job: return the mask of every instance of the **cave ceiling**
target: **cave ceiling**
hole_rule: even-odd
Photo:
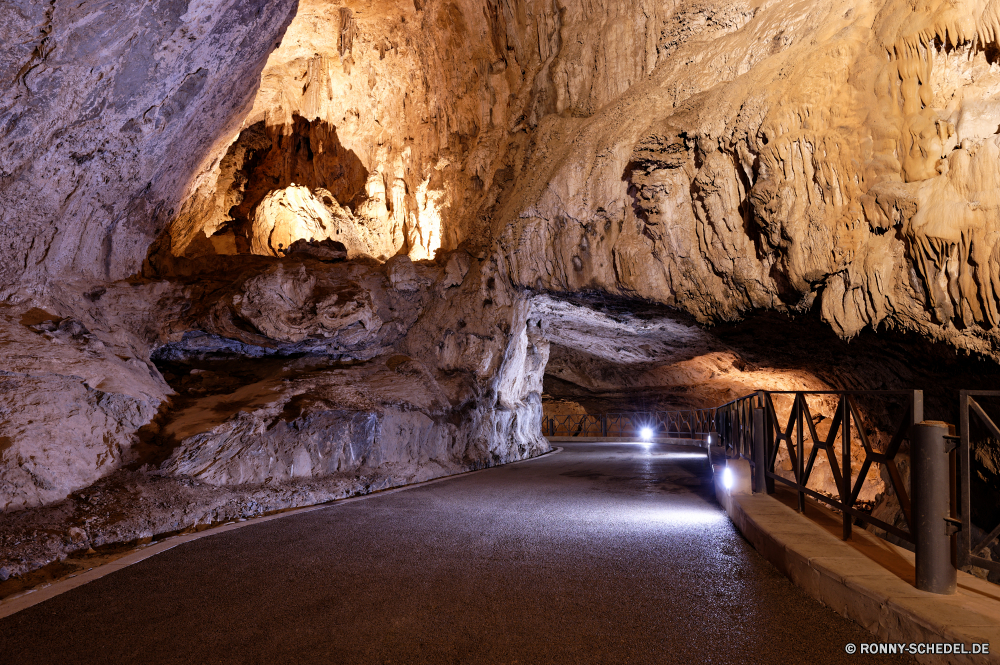
[[[331,0],[205,0],[65,5],[15,0],[0,25],[0,345],[0,511],[45,507],[124,471],[226,487],[267,487],[253,505],[286,506],[362,487],[380,487],[529,456],[549,446],[539,434],[543,395],[562,390],[566,399],[657,392],[657,405],[702,406],[757,388],[898,387],[947,375],[969,377],[1000,360],[1000,5],[996,0],[744,1]],[[926,359],[926,372],[905,369],[906,351]],[[888,354],[890,371],[865,369]]]
[[[121,8],[69,10],[25,4],[7,24],[6,76],[17,83],[4,92],[3,214],[4,292],[11,300],[46,291],[70,278],[98,282],[137,274],[148,259],[246,253],[274,255],[296,237],[345,239],[350,254],[383,260],[401,252],[418,261],[466,245],[502,258],[513,286],[565,292],[596,290],[675,306],[703,322],[732,321],[758,308],[802,313],[815,307],[841,337],[888,322],[981,354],[994,355],[997,181],[997,11],[991,2],[686,2],[675,5],[600,3],[342,3],[305,1],[294,4],[214,3],[163,6],[152,23]]]

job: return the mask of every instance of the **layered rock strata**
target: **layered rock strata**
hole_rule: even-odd
[[[6,2],[0,33],[0,136],[5,147],[0,156],[0,299],[19,298],[66,279],[117,280],[136,273],[150,245],[178,210],[193,174],[206,156],[224,146],[225,137],[239,126],[254,98],[263,65],[296,12],[295,0],[207,0],[189,3],[158,0],[140,7],[131,3],[59,4],[52,2]]]
[[[58,503],[67,493],[125,472],[219,488],[305,483],[343,473],[389,482],[516,458],[538,451],[539,392],[549,336],[556,341],[549,375],[593,392],[660,388],[692,406],[751,387],[846,384],[805,367],[749,366],[700,326],[738,321],[760,310],[818,316],[843,339],[896,328],[997,361],[997,236],[997,6],[984,0],[856,3],[682,2],[670,4],[520,0],[390,3],[209,1],[161,2],[142,7],[18,3],[1,27],[0,104],[0,334],[5,401],[0,422],[0,505],[5,511]],[[556,300],[530,302],[532,294],[568,295],[585,291],[625,302],[649,301],[677,310],[654,331],[627,317],[618,325],[563,311]],[[882,377],[861,375],[854,387],[881,387]],[[573,318],[591,341],[574,343]],[[897,375],[884,387],[910,387]]]
[[[496,285],[490,264],[458,252],[437,264],[414,265],[405,255],[380,265],[298,259],[258,258],[242,267],[178,282],[148,281],[110,285],[75,319],[44,318],[38,308],[22,315],[22,336],[39,356],[61,354],[60,375],[5,372],[3,379],[23,393],[23,403],[14,401],[0,426],[7,461],[0,499],[6,512],[51,504],[22,512],[0,536],[0,546],[7,568],[21,573],[67,551],[178,530],[222,518],[231,519],[521,459],[547,450],[540,423],[541,376],[549,353],[525,300]],[[117,311],[131,311],[145,337],[127,338],[156,365],[121,360],[123,350],[86,331]],[[55,517],[69,514],[71,526],[89,534],[85,540],[37,535]],[[130,513],[120,504],[114,488],[148,497]],[[91,485],[80,497],[103,496],[106,514],[84,510],[90,500],[66,495]],[[26,558],[16,547],[36,532],[35,558]],[[105,376],[72,377],[72,362]],[[494,303],[474,317],[464,314],[488,298]],[[186,506],[170,491],[182,483]]]
[[[989,62],[996,35],[988,2],[906,4],[895,0],[870,7],[839,1],[806,6],[769,3],[684,3],[672,8],[562,5],[557,12],[536,3],[501,3],[486,9],[462,3],[380,8],[302,5],[285,41],[271,56],[253,109],[229,152],[234,156],[255,130],[270,135],[268,176],[236,177],[217,156],[207,162],[170,232],[172,253],[204,252],[191,244],[248,218],[261,200],[260,188],[306,187],[314,202],[331,192],[330,218],[350,214],[356,230],[385,239],[357,251],[381,258],[401,251],[419,259],[466,242],[493,247],[516,285],[550,291],[597,290],[674,305],[703,322],[735,320],[758,308],[800,313],[816,307],[838,334],[849,338],[867,327],[899,327],[994,357],[989,209],[994,196],[991,113],[995,73]],[[465,40],[471,50],[459,58],[455,47]]]

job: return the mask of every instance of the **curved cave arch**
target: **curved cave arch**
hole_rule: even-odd
[[[299,237],[336,236],[353,237],[354,213],[359,205],[367,199],[365,187],[370,174],[357,155],[342,145],[337,135],[336,127],[320,119],[310,121],[296,114],[289,125],[268,125],[262,120],[244,130],[231,147],[221,165],[230,188],[223,194],[231,205],[227,212],[229,218],[214,232],[213,237],[232,233],[238,253],[276,254],[279,244],[286,247]],[[292,214],[280,215],[274,206],[287,208]],[[355,240],[350,248],[355,249],[359,243]],[[276,212],[282,219],[275,219]]]
[[[189,258],[223,255],[248,255],[279,256],[296,240],[322,241],[330,238],[345,245],[349,258],[369,257],[382,261],[403,253],[415,259],[432,258],[441,243],[441,222],[433,189],[441,185],[429,177],[414,189],[403,178],[368,169],[355,151],[344,146],[335,125],[321,118],[311,120],[294,113],[289,123],[275,125],[261,120],[242,130],[219,161],[216,182],[199,205],[188,205],[167,231],[171,256]],[[150,253],[155,263],[167,263],[163,242]]]
[[[995,310],[996,229],[983,214],[996,209],[1000,188],[969,189],[997,163],[993,96],[939,109],[956,115],[956,133],[923,137],[940,143],[931,163],[897,164],[889,134],[921,134],[889,98],[836,79],[817,86],[794,64],[825,56],[807,38],[828,24],[821,11],[765,54],[754,40],[705,51],[711,33],[689,43],[686,25],[702,8],[643,17],[647,30],[604,31],[605,17],[557,15],[538,4],[537,22],[463,3],[399,3],[358,14],[330,3],[306,3],[264,76],[241,77],[240,96],[213,76],[155,80],[124,96],[136,109],[96,114],[103,126],[85,141],[65,139],[63,173],[93,173],[91,180],[45,176],[52,199],[18,199],[17,211],[55,210],[77,236],[48,247],[48,229],[26,213],[4,274],[42,279],[46,274],[67,277],[48,300],[12,302],[11,317],[42,310],[4,329],[26,353],[7,362],[25,378],[4,377],[9,395],[77,395],[98,421],[93,438],[62,437],[48,459],[63,460],[74,450],[100,450],[107,430],[124,451],[171,392],[243,389],[225,372],[195,366],[169,387],[157,352],[232,349],[239,366],[304,349],[356,364],[319,369],[360,372],[354,383],[410,384],[421,395],[438,381],[433,426],[482,432],[491,449],[468,448],[473,463],[537,443],[544,369],[547,391],[583,408],[613,399],[669,408],[711,406],[774,375],[806,372],[814,384],[878,387],[867,367],[901,367],[924,386],[948,375],[954,388],[995,383],[997,365],[954,365],[946,343],[1000,359]],[[641,329],[649,301],[673,306],[660,337],[611,328],[549,341],[524,322],[533,290],[572,294],[584,289],[603,295],[613,317]],[[333,267],[276,258],[295,238],[337,239],[371,261]],[[57,468],[47,477],[33,464],[18,467],[18,502],[62,500],[59,491],[84,482]],[[912,224],[914,212],[937,199],[946,184],[950,209],[968,213],[965,236],[941,224]],[[872,21],[844,16],[862,49],[828,71],[847,73],[884,47],[869,39]],[[817,369],[817,359],[845,349],[850,337],[861,361],[835,381]],[[151,280],[123,281],[170,216],[174,220],[148,254]],[[607,69],[580,68],[582,44],[607,44]],[[876,146],[864,190],[853,147]],[[226,125],[208,111],[234,102],[249,114]],[[92,479],[114,468],[96,456],[75,462]],[[48,445],[48,432],[17,430],[16,446]],[[906,354],[942,359],[941,369],[912,372]],[[30,184],[5,166],[0,183],[20,182],[6,200],[14,201]],[[791,326],[761,310],[810,312]],[[64,194],[81,183],[90,200],[66,207]],[[139,157],[143,167],[121,186],[108,185]],[[851,112],[835,123],[811,111],[833,107]],[[997,86],[997,72],[977,65],[976,80]],[[99,274],[111,280],[78,288],[70,280]],[[738,75],[726,62],[759,63],[772,63]],[[767,347],[758,340],[779,327],[791,332]],[[398,253],[417,259],[434,257],[435,241],[448,250],[416,267]],[[211,130],[185,127],[200,115],[212,118]],[[752,21],[783,20],[776,5]],[[37,153],[29,138],[18,138],[18,154]],[[633,363],[616,362],[631,336]],[[119,126],[120,149],[100,135]],[[659,66],[668,57],[692,63],[681,69]],[[832,104],[846,94],[861,95],[849,107]],[[65,403],[53,402],[51,421],[61,420]],[[40,423],[30,404],[16,417]],[[207,259],[193,269],[174,259]],[[311,365],[294,378],[313,381]],[[934,86],[907,76],[928,94]],[[901,71],[926,71],[908,60]],[[47,260],[52,272],[27,267]],[[371,294],[371,307],[353,294]]]
[[[315,240],[333,239],[346,245],[349,255],[386,259],[403,248],[404,230],[395,228],[394,202],[386,197],[381,174],[371,174],[357,154],[340,143],[336,127],[323,119],[309,120],[295,113],[288,124],[269,124],[262,120],[241,131],[219,163],[212,210],[198,208],[182,213],[171,230],[175,235],[172,251],[186,257],[250,254],[276,256],[298,239]]]

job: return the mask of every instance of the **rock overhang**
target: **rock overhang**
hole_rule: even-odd
[[[997,83],[989,62],[996,34],[991,3],[909,5],[892,0],[877,8],[842,2],[797,6],[719,2],[630,10],[610,4],[591,17],[571,2],[560,11],[530,2],[483,10],[477,3],[287,4],[262,15],[252,2],[206,3],[142,27],[139,15],[103,13],[90,22],[136,33],[136,50],[112,40],[101,66],[81,76],[79,84],[113,85],[98,121],[89,104],[67,106],[50,91],[61,63],[88,37],[62,11],[22,16],[10,29],[30,33],[34,18],[47,27],[16,63],[28,68],[4,100],[13,148],[0,167],[6,239],[2,292],[20,317],[33,307],[53,313],[53,331],[29,332],[13,321],[8,336],[33,342],[17,362],[20,391],[53,407],[75,390],[99,411],[119,398],[135,406],[138,420],[105,409],[120,447],[86,476],[123,464],[136,431],[172,395],[150,359],[181,361],[198,352],[258,356],[326,355],[338,362],[381,362],[402,355],[453,394],[451,416],[483,434],[467,464],[536,445],[543,374],[599,394],[658,390],[677,405],[708,405],[733,392],[758,387],[835,385],[838,374],[802,352],[733,343],[732,320],[763,332],[759,311],[772,310],[806,321],[807,338],[822,339],[814,323],[861,343],[897,328],[996,360],[995,234],[989,219],[996,199],[995,130],[988,125]],[[337,268],[281,256],[291,241],[344,236],[351,261]],[[844,357],[827,359],[859,386],[902,382],[905,373],[862,370]],[[67,352],[87,368],[58,370],[58,386],[32,382]],[[346,270],[365,276],[350,295],[337,276]],[[15,420],[3,423],[18,441],[29,435]],[[644,319],[644,302],[673,308]],[[969,376],[946,360],[937,375]],[[809,339],[785,337],[781,344],[811,349]],[[599,294],[588,304],[566,297],[583,291]],[[614,301],[617,313],[594,307],[602,297]],[[223,66],[203,67],[212,54],[223,54]],[[6,448],[5,465],[26,469]],[[142,59],[156,39],[164,53]]]

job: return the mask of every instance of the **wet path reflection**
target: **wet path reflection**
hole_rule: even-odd
[[[715,502],[705,459],[690,448],[599,443],[565,445],[559,454],[223,533],[188,543],[0,621],[0,663],[681,663],[852,663],[844,648],[848,642],[876,641],[869,633],[806,596],[761,558],[736,530]],[[885,657],[865,656],[865,663],[886,662]]]

